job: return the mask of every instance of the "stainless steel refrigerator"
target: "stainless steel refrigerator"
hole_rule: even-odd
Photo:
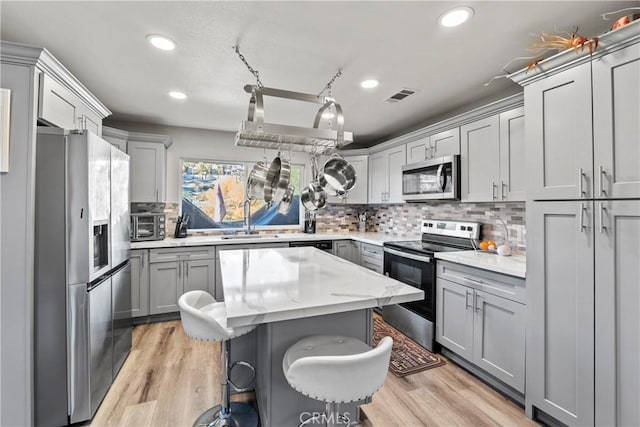
[[[39,426],[59,426],[84,421],[92,418],[131,349],[131,291],[129,257],[129,156],[89,131],[77,132],[39,126],[36,149],[36,207],[34,316],[35,324],[35,424]]]

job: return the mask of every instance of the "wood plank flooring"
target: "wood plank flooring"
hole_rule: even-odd
[[[179,320],[138,326],[134,330],[132,351],[93,420],[91,426],[141,427],[145,426],[190,427],[201,413],[220,401],[220,377],[219,344],[191,340],[184,334]],[[362,410],[367,419],[361,425],[370,427],[473,426],[533,426],[538,425],[526,418],[522,409],[449,361],[445,366],[417,373],[401,379],[389,373],[384,386]],[[234,396],[234,400],[246,400],[252,398],[250,394]]]

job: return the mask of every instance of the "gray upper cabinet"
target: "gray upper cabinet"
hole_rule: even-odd
[[[639,393],[640,389],[640,364],[637,359],[640,352],[640,334],[637,329],[640,324],[640,287],[638,282],[640,275],[640,252],[638,242],[640,234],[640,200],[632,201],[600,201],[595,203],[598,213],[596,221],[595,240],[595,255],[596,259],[595,278],[595,362],[596,366],[595,389],[595,424],[599,426],[640,426],[640,417]]]
[[[38,107],[38,118],[52,125],[65,129],[73,130],[75,129],[88,130],[101,136],[102,118],[92,111],[85,105],[79,97],[66,87],[61,84],[52,77],[45,73],[41,73],[40,76],[39,102]]]
[[[127,152],[127,142],[129,133],[121,130],[105,126],[102,126],[102,137],[108,142],[123,152]]]
[[[592,62],[593,84],[593,109],[595,198],[640,198],[640,192],[640,43],[638,43],[606,55]]]
[[[527,207],[527,283],[529,320],[527,331],[526,369],[527,373],[526,390],[527,405],[533,405],[565,424],[585,426],[594,424],[594,271],[593,202],[568,201],[558,202],[530,203]]]
[[[527,163],[527,199],[532,200],[550,200],[585,199],[593,196],[592,114],[591,101],[591,63],[589,62],[537,81],[525,87],[525,109],[527,142],[525,152]]]
[[[330,196],[327,201],[331,203],[352,204],[364,204],[368,203],[368,164],[369,160],[367,155],[360,155],[358,156],[344,156],[344,159],[348,161],[354,168],[356,172],[356,184],[354,188],[349,191],[348,195],[345,199],[341,199],[335,196]]]
[[[482,202],[499,200],[499,193],[500,171],[499,167],[500,159],[500,142],[499,115],[494,115],[468,124],[461,127],[461,172],[462,182],[461,189],[462,193],[461,199],[466,202]]]
[[[409,164],[423,161],[429,159],[451,155],[460,154],[460,128],[457,127],[452,129],[437,133],[406,144],[407,156],[407,163]]]
[[[130,202],[161,202],[165,200],[166,196],[166,148],[164,144],[154,142],[138,141],[129,139],[128,143],[127,152],[130,157]]]
[[[440,278],[437,280],[436,325],[436,341],[452,351],[470,361],[473,361],[473,330],[474,324],[473,289]]]
[[[500,161],[499,165],[500,177],[500,200],[509,201],[526,201],[525,150],[525,124],[524,107],[520,107],[500,114]]]
[[[49,75],[42,73],[40,76],[40,86],[38,110],[38,118],[58,127],[65,129],[76,129],[78,124],[79,111],[80,107],[80,100],[66,88]]]
[[[372,154],[369,158],[369,203],[402,203],[402,168],[406,163],[406,145],[401,145],[378,153]]]
[[[414,141],[407,143],[406,146],[407,164],[415,163],[423,161],[429,158],[431,149],[430,141],[430,137],[426,136]]]
[[[460,128],[456,127],[456,128],[441,132],[430,136],[431,158],[435,158],[457,154],[460,154]]]
[[[149,254],[148,250],[131,250],[130,256],[131,270],[131,292],[132,290],[131,303],[132,309],[131,313],[133,317],[145,316],[149,315]]]

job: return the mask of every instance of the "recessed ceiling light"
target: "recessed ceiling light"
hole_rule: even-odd
[[[172,98],[182,100],[187,98],[187,95],[182,92],[176,91],[171,91],[167,94]]]
[[[379,85],[379,81],[374,79],[369,79],[361,82],[361,87],[364,88],[368,89],[377,87]]]
[[[147,40],[155,47],[162,50],[170,51],[175,49],[175,42],[168,38],[158,35],[148,35]]]
[[[326,111],[322,113],[322,118],[327,119],[331,119],[335,117],[335,114],[333,112],[329,111]]]
[[[460,25],[465,22],[472,17],[474,12],[472,8],[464,6],[463,7],[459,7],[448,10],[439,17],[438,22],[441,26],[446,27],[454,27]]]

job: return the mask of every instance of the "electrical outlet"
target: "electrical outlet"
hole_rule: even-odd
[[[389,226],[392,227],[394,226],[394,222],[393,218],[389,218]]]

